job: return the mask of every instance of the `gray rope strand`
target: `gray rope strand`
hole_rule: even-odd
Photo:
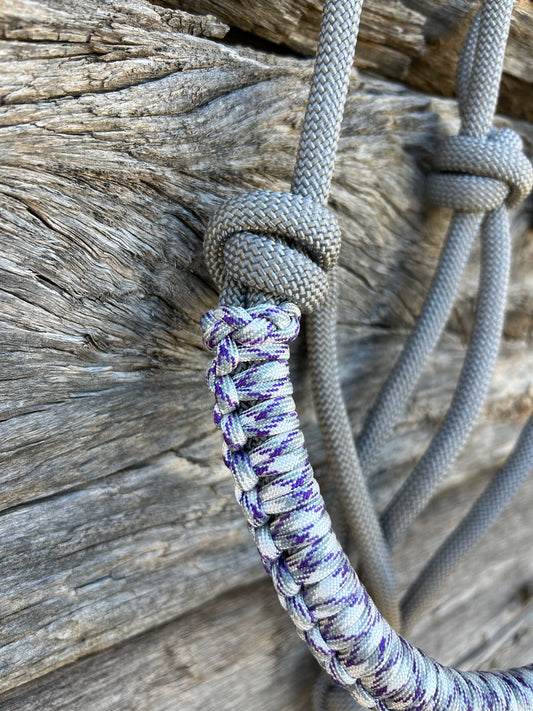
[[[339,373],[335,330],[325,324],[336,324],[337,280],[335,270],[330,277],[331,284],[325,304],[308,321],[308,347],[315,406],[323,435],[324,443],[338,493],[342,501],[345,518],[360,557],[361,577],[381,612],[396,630],[400,625],[395,580],[388,549],[384,541],[374,507],[367,496],[360,494],[368,491],[357,456],[348,415],[341,389]]]
[[[355,51],[363,0],[327,0],[324,5],[312,81],[298,149],[291,190],[298,195],[308,196],[322,204],[327,203],[331,185],[338,143]]]
[[[428,503],[439,481],[456,459],[466,442],[486,396],[492,374],[497,360],[504,320],[506,297],[509,278],[511,247],[508,221],[503,206],[487,214],[484,222],[479,296],[471,339],[456,390],[443,422],[421,459],[388,506],[382,518],[385,534],[391,546],[396,545],[412,522]]]
[[[315,310],[324,299],[328,288],[327,274],[337,258],[340,242],[340,232],[325,207],[330,189],[337,145],[354,54],[362,1],[329,0],[325,5],[311,88],[296,161],[292,192],[288,194],[260,191],[241,195],[222,205],[212,218],[205,235],[205,254],[207,265],[221,288],[220,304],[231,306],[254,306],[269,296],[277,303],[289,299],[308,312]],[[387,544],[358,461],[338,379],[333,373],[328,379],[318,378],[319,383],[324,381],[327,392],[319,385],[318,401],[327,399],[331,406],[326,410],[319,408],[319,423],[326,439],[330,439],[329,429],[339,443],[339,449],[332,452],[333,466],[357,491],[359,515],[350,517],[354,537],[366,569],[374,571],[367,581],[371,592],[384,615],[397,627],[399,623],[399,607],[395,591],[393,569]],[[311,335],[310,350],[320,352],[322,338],[335,343],[335,319],[326,319],[319,313],[310,328],[318,341]],[[336,371],[336,348],[326,355],[332,371]],[[335,304],[332,300],[328,308],[335,314]],[[343,466],[351,467],[349,472],[343,473]],[[289,244],[282,242],[280,236],[285,236]],[[301,252],[293,247],[305,247]]]
[[[480,102],[478,90],[461,110],[465,117],[460,136],[444,141],[437,156],[437,167],[443,172],[431,186],[436,201],[477,210],[494,208],[503,184],[497,187],[495,177],[512,187],[506,202],[513,205],[528,192],[531,182],[531,166],[520,153],[515,134],[506,130],[486,137],[463,137],[464,133],[485,129],[488,121],[485,104],[480,109],[482,119],[476,120],[475,104]],[[470,343],[474,352],[467,360],[452,405],[441,427],[433,439],[424,456],[391,503],[384,515],[383,522],[387,538],[393,544],[399,540],[408,526],[426,505],[439,480],[454,462],[464,445],[484,399],[497,353],[493,320],[487,320],[475,329],[477,338]],[[415,329],[407,348],[389,379],[360,439],[360,457],[366,466],[370,458],[366,455],[370,449],[374,458],[390,432],[413,389],[424,361],[433,346],[433,339],[426,339],[428,332],[435,336],[444,325],[446,319],[436,322],[433,318],[435,284],[440,285],[439,277],[447,271],[441,258],[437,275],[422,315],[420,328]],[[495,61],[494,47],[499,48],[498,63],[483,75],[481,83],[493,92],[497,86],[493,74],[500,76],[505,42],[499,37],[493,46],[483,35],[483,31],[494,31],[498,16],[502,29],[507,32],[512,3],[486,3],[481,10],[480,19],[474,23],[458,73],[464,83],[466,74],[465,65],[472,65],[471,55],[475,37],[477,56],[473,67],[485,66],[487,61]],[[504,308],[505,287],[494,304],[495,312]],[[503,214],[502,229],[506,235],[509,230],[507,216]],[[461,169],[468,174],[457,176],[452,171]],[[496,264],[488,268],[488,274],[499,269]],[[481,290],[490,288],[482,277]],[[474,356],[477,351],[483,356],[477,363]],[[470,85],[477,84],[478,78],[470,77]],[[490,97],[488,105],[495,105],[496,98]],[[483,234],[491,222],[484,221]],[[454,300],[448,297],[448,312]],[[483,22],[487,11],[490,22]],[[460,407],[460,412],[454,413],[454,407]]]
[[[399,628],[400,620],[394,572],[388,548],[358,458],[340,384],[336,343],[336,309],[337,293],[336,278],[332,274],[327,300],[322,309],[312,311],[308,319],[308,345],[313,382],[314,400],[320,427],[338,488],[342,496],[348,524],[363,564],[362,577],[379,609],[393,627]],[[296,165],[291,189],[296,194],[310,196],[318,202],[326,203],[330,189],[336,152],[358,32],[362,1],[344,2],[338,0],[325,3],[311,89],[298,150]]]
[[[294,406],[288,368],[289,344],[297,336],[299,309],[291,304],[266,303],[246,309],[223,307],[205,315],[202,321],[206,346],[216,353],[208,379],[215,398],[215,421],[224,434],[224,457],[234,476],[236,492],[266,569],[270,572],[281,601],[295,623],[302,638],[332,678],[364,706],[401,711],[493,708],[499,711],[531,709],[533,702],[533,671],[531,666],[505,673],[464,673],[442,667],[398,636],[385,621],[362,586],[336,540],[307,457]],[[283,290],[283,283],[271,283],[266,272],[258,284],[237,281],[235,291],[241,289],[244,300],[259,300],[256,291]],[[231,251],[232,232],[218,241],[214,229],[211,257],[224,260]],[[443,170],[455,171],[457,145],[452,142],[440,158]],[[280,207],[281,233],[290,236],[293,229],[307,246],[304,228],[299,232]],[[485,221],[489,236],[504,208],[484,205],[475,212],[492,211]],[[311,262],[327,261],[320,244],[312,241]],[[339,5],[337,19],[332,14],[331,31],[333,37],[348,9]],[[503,178],[491,165],[482,164],[492,184]],[[264,261],[247,245],[251,262],[265,270]],[[454,186],[445,185],[442,192],[453,197]],[[268,199],[283,205],[283,200],[270,192]],[[484,250],[490,254],[491,239],[483,239]],[[279,257],[281,253],[266,244],[267,249]],[[478,147],[474,139],[471,148],[475,157]],[[476,195],[472,188],[469,199],[475,203]],[[254,214],[245,216],[253,224]],[[476,48],[482,45],[476,37]]]
[[[488,134],[492,127],[498,99],[505,52],[513,7],[515,0],[486,0],[481,4],[466,41],[466,51],[462,56],[458,66],[457,79],[457,90],[461,119],[462,131],[463,135],[482,136]]]
[[[362,431],[357,440],[357,448],[360,462],[364,472],[368,476],[399,418],[403,413],[430,354],[433,352],[451,312],[463,273],[482,220],[482,214],[474,214],[459,212],[453,218],[427,298],[416,324],[396,364],[387,379],[367,418]]]
[[[402,602],[402,617],[404,629],[409,629],[432,603],[443,581],[454,569],[462,557],[471,549],[494,522],[533,470],[533,416],[531,416],[522,431],[515,447],[503,467],[501,467],[460,524],[449,536],[432,557],[418,577],[410,586]]]
[[[481,195],[491,190],[497,190],[496,186],[480,185],[474,177],[466,177],[454,186],[450,186],[449,176],[442,176],[430,182],[430,192],[435,202],[462,210],[472,210],[474,214],[460,212],[454,215],[432,284],[420,316],[397,363],[390,374],[375,404],[369,414],[356,444],[363,470],[367,476],[405,408],[429,356],[434,349],[451,312],[462,275],[482,218],[478,213],[498,195]],[[469,31],[461,53],[457,73],[457,89],[459,109],[462,119],[460,135],[475,135],[484,138],[492,125],[513,1],[486,2],[481,6]],[[488,16],[480,30],[481,20],[488,12]],[[506,197],[504,192],[500,195],[499,204]]]

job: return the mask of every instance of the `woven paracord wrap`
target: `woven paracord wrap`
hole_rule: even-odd
[[[217,283],[222,286],[227,275],[239,285],[279,299],[289,299],[305,311],[311,311],[323,301],[328,289],[327,273],[336,263],[341,245],[341,233],[335,216],[325,207],[306,197],[290,193],[258,191],[240,194],[223,203],[211,218],[205,233],[204,248],[206,263]]]
[[[533,665],[506,672],[461,672],[443,666],[408,643],[390,628],[368,595],[336,539],[308,458],[293,401],[288,363],[290,342],[296,338],[299,328],[299,309],[291,303],[276,305],[269,303],[250,308],[224,307],[208,312],[201,320],[205,346],[216,354],[208,373],[208,385],[215,395],[215,422],[224,435],[225,462],[233,473],[237,497],[246,517],[262,559],[283,604],[314,656],[338,685],[346,688],[359,704],[372,709],[406,711],[530,711],[533,707]]]

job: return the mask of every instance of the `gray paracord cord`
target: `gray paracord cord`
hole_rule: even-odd
[[[386,520],[389,539],[400,534],[427,501],[438,479],[456,458],[481,406],[498,348],[508,274],[508,218],[502,202],[513,206],[529,192],[532,167],[520,153],[520,144],[512,132],[490,133],[499,83],[512,2],[493,2],[485,2],[469,33],[458,72],[458,90],[462,120],[461,136],[443,142],[435,166],[440,172],[430,179],[430,192],[436,201],[460,210],[453,223],[432,289],[417,331],[407,347],[408,361],[413,360],[415,367],[392,382],[390,414],[387,409],[373,446],[363,444],[371,440],[368,425],[360,441],[366,468],[389,433],[407,401],[425,361],[437,341],[449,313],[457,287],[479,225],[483,223],[481,285],[475,326],[456,394],[442,426],[425,455],[388,512]],[[264,294],[294,301],[310,311],[322,301],[328,285],[323,273],[333,266],[338,250],[338,230],[320,207],[327,199],[361,3],[331,1],[326,4],[312,88],[298,156],[292,195],[257,193],[229,202],[214,219],[206,238],[206,259],[217,280],[224,285],[223,303],[247,306],[264,302]],[[384,570],[389,620],[394,617],[394,581],[390,561],[357,460],[344,405],[339,405],[340,393],[335,359],[329,375],[326,371],[335,352],[334,319],[334,289],[325,306],[312,317],[310,332],[313,378],[322,408],[317,406],[326,444],[348,504],[356,539],[367,551],[363,556],[366,578],[382,592],[379,582]],[[408,598],[403,607],[409,620],[434,591],[442,572],[453,565],[458,554],[473,543],[531,468],[533,432],[527,427],[510,459],[461,525],[465,533],[464,544],[452,535],[428,565],[428,583],[421,581],[419,594]],[[252,234],[246,230],[284,235],[307,252],[301,253],[271,237]],[[491,676],[496,695],[505,693]],[[227,434],[231,442],[237,434],[231,429]],[[375,527],[370,536],[362,529]],[[337,664],[335,674],[344,679]],[[397,708],[380,703],[379,708]],[[280,410],[280,425],[285,416]]]
[[[483,5],[468,35],[457,76],[461,130],[459,136],[446,139],[439,148],[436,163],[441,172],[430,183],[430,196],[434,201],[461,210],[461,217],[475,223],[488,210],[481,227],[481,242],[491,239],[494,251],[483,261],[476,318],[470,345],[450,409],[426,452],[388,507],[383,517],[383,524],[387,540],[393,545],[399,541],[412,521],[426,506],[439,481],[452,465],[465,444],[484,401],[499,350],[509,275],[510,241],[507,207],[518,204],[529,192],[531,166],[521,153],[521,140],[512,131],[504,130],[495,134],[491,131],[513,1]],[[360,441],[360,456],[365,461],[365,441],[383,440],[403,406],[419,375],[404,357],[395,369],[384,389],[392,406],[383,417],[372,418]],[[440,290],[433,288],[429,299],[430,307],[422,315],[422,327],[416,330],[407,349],[407,359],[421,365],[434,345],[427,337],[426,322],[435,323],[435,315],[445,316],[432,335],[443,328],[453,300]],[[507,185],[513,186],[504,205],[499,191]],[[401,382],[403,372],[410,371],[410,383]],[[375,434],[380,429],[380,419],[386,419],[383,433]],[[441,261],[440,272],[447,272],[447,265]],[[443,281],[450,281],[450,274],[443,274]]]
[[[308,345],[310,357],[315,408],[331,468],[335,478],[351,534],[360,556],[362,576],[370,592],[392,627],[399,628],[400,622],[394,572],[389,552],[359,461],[341,388],[336,345],[336,276],[334,268],[330,276],[330,295],[323,307],[315,310],[309,315]],[[300,140],[291,191],[310,197],[323,204],[327,204],[333,173],[336,152],[355,48],[363,0],[354,0],[350,3],[325,3],[313,78]],[[322,367],[327,360],[328,368]]]
[[[466,443],[472,427],[485,399],[499,351],[509,276],[511,247],[508,220],[503,207],[499,207],[489,213],[484,221],[482,231],[482,245],[483,255],[480,273],[480,287],[477,305],[477,310],[470,342],[460,377],[449,409],[442,424],[424,454],[385,511],[382,521],[386,537],[391,546],[396,545],[416,516],[425,508],[442,476],[447,472]]]
[[[531,416],[523,430],[513,451],[504,465],[474,504],[470,511],[457,528],[453,531],[427,564],[417,580],[411,585],[402,602],[402,620],[404,629],[409,629],[413,623],[432,602],[443,578],[450,574],[458,562],[495,520],[529,475],[531,471],[533,459],[533,416]]]

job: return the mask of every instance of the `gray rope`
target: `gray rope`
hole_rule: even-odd
[[[393,626],[400,627],[399,608],[390,553],[358,459],[339,382],[336,343],[336,288],[331,289],[327,305],[321,310],[317,310],[328,289],[327,273],[336,259],[340,242],[340,233],[334,218],[326,209],[345,102],[354,55],[362,1],[329,0],[325,5],[312,82],[298,150],[291,195],[260,191],[232,198],[220,206],[211,220],[205,235],[205,256],[208,267],[222,290],[219,303],[229,305],[254,305],[269,295],[278,301],[288,298],[306,312],[311,312],[308,345],[314,361],[314,391],[319,423],[338,484],[347,498],[343,502],[352,536],[362,561],[365,581],[379,608]],[[327,356],[328,370],[321,367]]]
[[[465,445],[486,396],[498,355],[504,320],[507,288],[509,279],[511,246],[508,219],[501,207],[487,214],[483,227],[482,250],[482,261],[480,273],[480,289],[471,340],[456,389],[450,406],[442,424],[422,457],[387,508],[382,518],[383,528],[390,545],[396,545],[414,519],[427,505],[439,481],[450,468]]]
[[[438,184],[435,180],[431,186],[433,200],[464,205],[465,194],[471,202],[477,197],[477,211],[493,206],[482,223],[481,232],[485,255],[482,265],[477,313],[470,344],[456,391],[446,417],[422,458],[387,508],[382,519],[387,540],[393,545],[399,541],[411,523],[427,504],[440,480],[453,464],[466,442],[484,401],[499,349],[509,275],[510,239],[507,209],[492,204],[500,189],[507,188],[506,205],[517,205],[531,189],[532,171],[530,163],[521,152],[521,139],[509,130],[474,136],[475,131],[487,131],[493,120],[486,107],[495,107],[505,45],[500,36],[500,28],[506,38],[513,2],[494,4],[487,3],[481,7],[466,44],[466,50],[458,72],[458,84],[467,84],[476,91],[466,93],[460,88],[462,124],[460,136],[445,140],[437,153],[436,164],[441,171]],[[490,42],[490,34],[498,33],[498,41]],[[485,102],[478,85],[482,86],[487,94]],[[444,186],[445,201],[439,191]]]
[[[249,194],[226,204],[216,215],[206,235],[206,259],[222,289],[221,303],[233,307],[205,317],[206,344],[218,351],[209,380],[217,399],[214,419],[222,429],[228,450],[225,458],[235,477],[239,497],[265,565],[271,573],[282,602],[320,663],[361,705],[383,709],[443,709],[465,702],[468,708],[527,709],[532,701],[529,669],[498,675],[461,673],[441,667],[394,634],[366,596],[328,528],[329,524],[303,448],[286,368],[281,366],[289,351],[276,345],[296,337],[293,306],[279,303],[288,296],[313,314],[310,320],[310,349],[319,420],[363,564],[365,579],[389,620],[397,619],[393,572],[385,539],[373,508],[354,445],[338,379],[335,337],[336,280],[330,271],[332,288],[322,309],[328,273],[337,258],[339,239],[337,224],[325,211],[362,2],[328,0],[325,7],[315,70],[290,196],[264,192]],[[483,401],[498,350],[509,264],[509,233],[506,207],[516,204],[530,189],[532,173],[513,132],[491,133],[512,2],[485,1],[469,32],[458,70],[458,92],[462,124],[460,136],[444,140],[436,156],[436,174],[430,178],[430,193],[436,201],[461,211],[452,222],[433,285],[415,332],[384,394],[391,399],[380,411],[380,398],[369,421],[360,441],[365,470],[371,466],[409,397],[421,371],[446,322],[470,249],[481,225],[483,247],[480,292],[472,338],[451,407],[427,451],[386,512],[384,523],[388,539],[399,537],[427,500],[462,448]],[[513,485],[526,475],[531,434],[528,429],[506,469],[513,484],[489,486],[485,501],[464,520],[469,540],[474,540],[488,520],[475,513],[499,510]],[[322,683],[315,692],[315,705],[340,710],[348,707]],[[435,586],[422,581],[417,603],[405,602],[406,613],[420,608]],[[451,557],[437,554],[431,571],[435,581],[449,565]],[[265,295],[271,295],[281,308],[264,302]],[[403,373],[401,361],[413,360]]]
[[[501,149],[506,156],[489,165],[489,178],[484,151],[491,152],[493,137],[490,133],[497,96],[512,5],[512,0],[499,3],[483,3],[469,32],[461,55],[457,73],[459,108],[462,119],[459,139],[447,139],[437,155],[437,168],[441,171],[429,177],[429,194],[434,202],[459,210],[453,218],[432,284],[418,321],[397,363],[393,369],[368,417],[357,443],[358,452],[364,472],[368,474],[407,404],[427,360],[436,345],[451,312],[463,272],[482,220],[482,213],[501,204],[509,192],[514,196],[529,192],[531,166],[506,136],[500,136]],[[461,153],[462,136],[475,136],[477,161]],[[521,178],[507,181],[509,171],[506,166],[517,162]],[[455,148],[453,165],[445,159],[449,157],[446,149],[450,141]],[[485,12],[489,18],[481,24]],[[490,42],[493,34],[498,40]],[[470,209],[473,214],[462,212]]]
[[[291,191],[297,194],[311,197],[320,204],[327,204],[331,185],[338,143],[355,51],[363,0],[327,0],[324,6],[313,74],[295,165]]]
[[[342,395],[338,365],[336,334],[331,325],[336,323],[337,290],[337,277],[333,271],[330,289],[325,304],[309,318],[307,340],[315,405],[331,470],[334,476],[337,490],[343,504],[344,516],[360,558],[361,577],[379,608],[392,626],[399,630],[400,621],[394,574],[387,548],[376,516],[375,509],[368,496],[361,496],[361,490],[368,491],[357,456],[348,415]]]
[[[309,314],[308,344],[314,387],[314,398],[319,424],[335,478],[343,494],[343,505],[352,536],[362,561],[364,579],[372,596],[382,613],[393,627],[399,627],[400,619],[394,572],[388,548],[358,458],[340,385],[336,343],[336,310],[337,292],[335,275],[331,274],[330,292],[324,307]],[[336,153],[357,38],[363,0],[329,0],[324,7],[313,76],[297,156],[291,190],[297,194],[308,196],[321,203],[327,203],[333,174]]]
[[[402,619],[404,629],[409,629],[425,610],[431,605],[442,582],[454,569],[460,560],[475,544],[494,522],[533,470],[533,415],[523,429],[516,445],[503,467],[501,467],[460,524],[449,536],[432,557],[418,577],[410,586],[402,602]]]

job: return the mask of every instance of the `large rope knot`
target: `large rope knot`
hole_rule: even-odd
[[[337,220],[328,209],[309,198],[292,193],[257,191],[238,195],[223,203],[211,218],[205,234],[204,249],[206,263],[219,287],[228,279],[243,287],[261,292],[278,300],[289,301],[298,305],[302,311],[312,312],[324,299],[328,290],[327,272],[335,265],[340,250],[341,234]]]
[[[428,190],[430,199],[433,203],[460,211],[481,212],[492,210],[504,203],[510,208],[519,204],[531,191],[533,184],[533,167],[523,152],[522,140],[516,132],[506,127],[481,138],[467,135],[450,136],[443,139],[438,147],[434,160],[435,172],[429,175]]]

